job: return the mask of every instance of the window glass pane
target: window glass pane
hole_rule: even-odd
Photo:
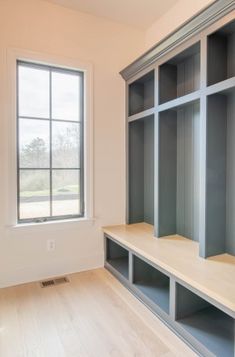
[[[18,79],[19,91],[18,95],[19,103],[19,116],[35,117],[44,118],[49,118],[49,72],[48,70],[33,68],[28,67],[19,65],[18,70],[19,75]]]
[[[73,215],[78,216],[82,214],[80,204],[84,192],[80,187],[80,179],[81,175],[80,158],[82,152],[81,129],[83,98],[83,77],[81,73],[48,66],[41,66],[31,63],[25,63],[18,61],[18,155],[19,159],[18,180],[18,190],[19,204],[18,211],[19,221],[30,220],[45,218],[50,219]]]
[[[52,168],[80,168],[80,155],[79,151],[80,145],[80,124],[73,123],[67,122],[53,122],[52,125]]]
[[[19,132],[20,168],[49,168],[50,163],[49,160],[49,121],[29,119],[19,119]]]
[[[79,178],[80,170],[53,170],[52,173],[53,198],[52,211],[55,216],[63,215],[80,214],[80,189]]]
[[[20,189],[20,208],[19,206],[20,219],[34,218],[41,217],[45,217],[50,215],[50,196],[49,183],[50,177],[49,170],[20,170],[20,183],[19,181]]]
[[[80,76],[76,75],[68,74],[64,73],[52,72],[52,118],[55,119],[71,120],[76,121],[80,120],[80,94],[81,80]]]

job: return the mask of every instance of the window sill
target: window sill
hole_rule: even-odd
[[[94,224],[95,220],[95,218],[85,217],[81,217],[83,218],[78,218],[62,220],[58,220],[42,222],[36,223],[37,222],[27,223],[19,223],[15,225],[9,226],[8,227],[8,228],[13,230],[24,229],[28,229],[33,228],[31,229],[44,228],[49,228],[53,229],[60,228],[68,228],[68,225],[73,225],[85,223],[89,223]]]

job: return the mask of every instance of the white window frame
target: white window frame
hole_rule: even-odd
[[[33,63],[82,71],[84,74],[84,198],[85,206],[84,217],[80,218],[75,218],[74,221],[93,220],[93,114],[93,70],[91,62],[85,62],[75,59],[22,50],[18,49],[8,49],[7,54],[7,72],[8,76],[7,101],[7,119],[8,141],[7,159],[9,164],[8,169],[8,204],[8,221],[7,225],[12,226],[19,226],[57,223],[61,220],[54,220],[41,223],[34,223],[36,222],[22,224],[17,222],[17,60]],[[72,221],[72,219],[62,220],[60,222]]]

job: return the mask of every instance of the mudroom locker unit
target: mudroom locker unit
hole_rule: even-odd
[[[104,227],[105,265],[117,278],[201,356],[235,357],[235,343],[235,0],[218,0],[196,16],[127,67],[120,73],[126,81],[126,127],[127,217],[126,224],[115,226]]]

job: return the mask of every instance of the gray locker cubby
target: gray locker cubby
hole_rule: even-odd
[[[138,257],[134,255],[133,258],[133,284],[148,298],[168,314],[169,314],[169,306],[170,284],[170,280],[168,276]]]
[[[217,255],[225,252],[230,254],[235,255],[235,209],[234,211],[235,203],[235,88],[227,92],[223,92],[208,96],[207,101],[207,131],[206,184],[206,231],[205,254],[207,256]]]
[[[235,76],[235,20],[209,36],[208,39],[208,85],[212,85],[216,83],[227,79]]]
[[[105,266],[136,296],[200,355],[204,357],[235,357],[235,290],[234,286],[235,268],[235,0],[216,0],[206,8],[129,65],[120,73],[126,82],[126,129],[127,171],[126,224],[105,227],[106,255]]]
[[[129,253],[127,249],[123,248],[123,247],[112,240],[108,238],[107,237],[106,244],[106,259],[109,264],[119,273],[127,279],[129,278]]]
[[[154,107],[154,70],[152,70],[152,71],[146,74],[129,85],[129,116],[139,113],[143,111],[151,108]]]
[[[145,222],[148,223],[153,224],[154,218],[154,114],[143,119],[137,120],[129,123],[129,173],[128,177],[129,187],[129,223]]]
[[[163,64],[159,68],[159,103],[162,104],[166,102],[185,95],[194,92],[200,88],[200,43],[196,43],[196,44],[187,49]]]
[[[199,342],[204,347],[216,356],[219,357],[234,357],[234,319],[230,316],[210,303],[183,286],[178,283],[176,285],[176,321],[185,331]]]
[[[199,204],[198,200],[199,190],[199,144],[200,107],[199,100],[181,107],[159,113],[158,164],[158,173],[159,177],[158,182],[158,202],[157,233],[158,237],[166,236],[176,234],[184,236],[198,242],[199,238],[198,224],[199,218]]]

